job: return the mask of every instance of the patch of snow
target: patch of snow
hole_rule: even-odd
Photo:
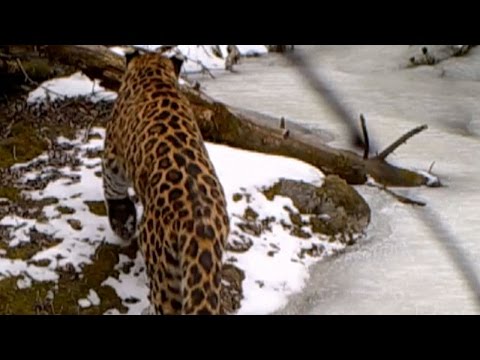
[[[90,289],[89,293],[87,297],[87,298],[93,306],[96,306],[100,305],[100,301],[101,302],[99,297],[95,290],[91,289]]]
[[[223,70],[225,66],[225,59],[228,54],[227,49],[227,45],[219,45],[218,47],[222,55],[222,58],[217,57],[212,50],[212,45],[178,45],[176,50],[164,53],[168,56],[178,53],[182,54],[187,58],[184,64],[182,71],[185,73],[193,73],[201,71],[202,67],[199,63],[211,70]],[[268,53],[268,50],[265,45],[236,45],[239,51],[242,56],[260,56]],[[152,51],[158,49],[161,45],[134,45],[137,47]],[[121,55],[125,55],[125,49],[120,47],[112,47],[111,50],[117,54]]]
[[[36,89],[30,93],[27,101],[31,104],[45,100],[47,96],[52,100],[62,97],[89,96],[93,101],[108,100],[114,100],[117,96],[116,92],[109,91],[102,87],[98,80],[93,81],[79,71],[67,77],[58,78],[47,81],[43,83]],[[223,58],[219,58],[214,54],[210,45],[179,45],[175,51],[184,55],[186,59],[182,69],[183,73],[194,73],[202,71],[203,66],[211,70],[224,70],[225,64],[224,59],[227,55],[227,45],[219,45]],[[268,53],[267,48],[263,45],[237,45],[241,55],[246,56],[262,55]],[[111,47],[110,50],[119,55],[125,55],[125,48],[119,47]],[[160,47],[162,45],[134,45],[152,51]]]
[[[59,275],[49,269],[27,264],[26,261],[16,259],[14,260],[10,259],[0,258],[0,278],[9,277],[16,277],[21,275],[26,274],[36,281],[56,281]]]
[[[93,101],[108,100],[112,100],[116,98],[116,93],[107,90],[100,86],[98,80],[92,81],[85,75],[79,72],[67,77],[57,78],[45,82],[39,87],[30,93],[27,101],[30,103],[38,102],[44,100],[48,94],[51,100],[64,97],[89,96]]]
[[[268,48],[264,45],[237,45],[237,47],[242,56],[249,56],[264,55],[268,53]]]
[[[91,306],[92,305],[90,301],[87,299],[79,299],[78,301],[78,305],[82,308],[87,308]]]
[[[143,258],[138,251],[136,258],[133,260],[133,265],[128,274],[120,271],[120,275],[118,279],[110,277],[104,281],[102,285],[110,286],[116,291],[118,296],[122,299],[124,306],[128,308],[128,314],[136,315],[141,314],[144,309],[150,305],[148,298],[148,281],[145,270],[145,266]],[[131,259],[124,255],[119,255],[119,262],[116,267],[117,270],[122,269],[125,264],[132,263]]]
[[[104,315],[121,315],[121,314],[118,309],[108,309],[105,313],[104,311]]]
[[[32,280],[28,277],[24,277],[17,280],[17,288],[19,289],[23,289],[31,287],[32,283]]]
[[[438,177],[426,171],[422,170],[417,170],[418,173],[424,176],[427,180],[427,186],[439,186],[441,183]]]
[[[31,228],[35,226],[36,222],[35,220],[25,219],[14,215],[14,216],[7,215],[2,219],[0,221],[0,225],[4,226],[8,226],[13,228],[12,237],[13,237],[9,244],[10,247],[14,247],[19,245],[21,243],[26,243],[30,242],[29,232]]]
[[[109,49],[113,52],[118,55],[124,56],[126,52],[126,48],[122,47],[110,47]]]

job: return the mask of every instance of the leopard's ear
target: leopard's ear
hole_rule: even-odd
[[[169,58],[172,62],[175,70],[175,73],[178,79],[184,62],[184,58],[182,56],[178,55],[175,55]]]
[[[129,63],[136,57],[141,55],[140,51],[137,49],[132,49],[134,50],[125,53],[126,65],[128,66]]]

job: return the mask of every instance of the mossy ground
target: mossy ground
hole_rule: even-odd
[[[28,162],[41,154],[48,149],[48,145],[46,141],[41,138],[32,127],[26,122],[22,121],[12,125],[10,133],[7,138],[0,140],[0,168],[6,168],[18,163]]]
[[[107,211],[105,205],[106,204],[102,201],[86,201],[85,203],[88,207],[90,212],[98,216],[107,216]]]
[[[0,206],[0,219],[6,215],[13,215],[10,210],[15,208],[15,215],[26,218],[36,219],[39,224],[49,222],[43,211],[44,206],[54,205],[60,215],[75,215],[75,209],[59,202],[58,198],[46,198],[39,200],[32,200],[23,196],[22,191],[14,179],[7,176],[2,178],[1,170],[8,168],[15,164],[27,162],[46,152],[59,135],[72,140],[82,131],[93,126],[103,127],[110,108],[108,103],[93,105],[80,99],[50,105],[46,111],[50,116],[43,115],[36,118],[29,109],[15,115],[19,118],[13,125],[10,117],[4,116],[5,112],[0,103],[0,199],[5,199]],[[76,273],[72,265],[55,269],[59,277],[56,282],[41,282],[30,279],[30,286],[19,286],[26,281],[23,275],[4,278],[0,279],[0,315],[9,314],[27,315],[34,314],[78,314],[93,315],[102,314],[111,309],[116,309],[121,313],[126,313],[128,309],[122,304],[122,300],[113,288],[101,284],[110,277],[118,278],[119,270],[114,269],[119,261],[119,253],[134,259],[137,249],[135,244],[127,248],[106,244],[100,244],[90,263],[83,267],[80,273]],[[32,260],[33,256],[42,251],[57,245],[64,240],[36,232],[30,235],[30,242],[13,247],[9,246],[11,240],[8,228],[0,228],[0,257],[16,261],[20,260],[38,267],[48,267],[52,264],[49,259],[39,260]],[[243,271],[229,263],[224,270],[224,280],[221,297],[227,312],[231,313],[239,309],[242,293]],[[90,212],[98,216],[106,216],[107,212],[103,201],[84,201]],[[100,305],[86,308],[79,307],[78,301],[87,297],[91,289],[100,297]],[[77,104],[82,108],[94,107],[92,112],[82,124],[82,111],[77,111]],[[80,220],[70,218],[65,221],[71,226],[73,231],[82,227]],[[85,155],[90,158],[96,158],[101,156],[103,152],[94,150]],[[86,140],[101,139],[101,135],[91,132]],[[1,129],[12,124],[11,130],[3,133]],[[255,218],[255,213],[251,210],[247,215]],[[94,174],[101,178],[101,171]]]
[[[1,187],[0,185],[0,199],[4,198],[9,200],[12,202],[17,202],[21,199],[20,191],[18,188],[11,186],[7,186]]]
[[[127,309],[123,304],[114,289],[108,286],[101,285],[109,276],[118,277],[118,271],[114,269],[119,260],[119,254],[123,253],[131,256],[135,249],[131,248],[121,249],[117,246],[103,244],[98,247],[92,263],[85,266],[82,270],[82,278],[79,274],[66,270],[58,271],[59,279],[57,283],[49,282],[32,282],[32,286],[21,290],[17,286],[18,277],[13,277],[0,280],[0,314],[15,314],[19,315],[40,314],[79,314],[92,315],[103,314],[109,309],[116,309],[121,313],[126,313]],[[100,299],[100,305],[82,309],[78,304],[78,300],[86,297],[91,289],[95,290]],[[54,295],[53,300],[47,300],[47,295],[51,291]]]
[[[56,270],[59,275],[58,282],[41,282],[31,281],[31,287],[19,288],[16,283],[25,275],[3,278],[0,282],[0,314],[103,314],[106,310],[114,308],[124,314],[127,310],[113,288],[101,284],[110,276],[117,277],[119,272],[113,268],[118,264],[120,252],[129,255],[135,254],[135,250],[102,243],[97,249],[91,263],[84,266],[80,274],[76,273],[68,268]],[[35,111],[27,107],[13,116],[8,103],[0,103],[0,170],[8,168],[15,164],[29,162],[48,150],[51,143],[60,136],[73,140],[78,134],[78,130],[85,129],[90,125],[91,117],[82,115],[76,108],[75,100],[68,100],[58,106],[52,104],[39,116],[35,117]],[[0,183],[0,198],[7,199],[6,207],[0,218],[9,213],[9,209],[13,208],[21,216],[25,213],[41,222],[49,219],[42,219],[42,210],[44,206],[58,204],[56,210],[63,215],[75,214],[75,209],[63,205],[55,198],[47,198],[35,201],[23,197],[20,188],[6,176]],[[32,257],[39,252],[57,245],[62,241],[37,232],[30,234],[30,242],[13,247],[9,246],[8,232],[3,231],[0,240],[1,257],[13,260],[23,260],[30,264],[41,267],[49,266],[50,260],[31,261]],[[100,305],[82,309],[78,304],[78,300],[86,297],[92,288],[100,298]],[[105,212],[103,203],[87,203],[91,212],[103,216]],[[97,123],[102,124],[109,108],[109,104],[100,104],[107,108],[107,112],[96,109]],[[99,134],[90,134],[89,139],[99,138]],[[91,153],[90,156],[98,156],[102,153]],[[86,103],[94,109],[98,105]],[[48,298],[50,293],[54,294],[53,299]]]
[[[60,206],[56,207],[56,209],[57,211],[64,215],[70,215],[75,213],[75,209],[72,208],[67,206]]]

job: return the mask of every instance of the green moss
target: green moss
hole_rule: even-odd
[[[7,252],[6,257],[10,259],[14,259],[27,260],[39,252],[46,249],[57,245],[60,241],[52,241],[46,246],[43,244],[29,242],[15,247],[6,247],[5,249]]]
[[[9,137],[0,141],[0,168],[7,168],[17,163],[28,162],[47,150],[47,144],[45,140],[40,139],[36,132],[31,125],[24,122],[20,122],[13,125]]]
[[[333,225],[323,220],[316,217],[311,217],[309,226],[310,224],[313,233],[317,233],[326,235],[331,236],[335,235],[339,231]]]
[[[88,149],[86,153],[86,157],[91,159],[92,158],[101,158],[103,155],[103,150],[95,149]]]
[[[29,263],[34,265],[38,267],[48,267],[50,265],[51,261],[48,259],[43,259],[35,261],[30,261]]]
[[[65,206],[59,206],[55,208],[58,211],[62,214],[73,214],[75,213],[75,209]]]
[[[0,140],[0,168],[7,168],[17,163],[21,163],[30,161],[40,155],[48,149],[48,144],[45,138],[54,139],[62,136],[72,140],[76,138],[77,131],[68,124],[46,124],[42,125],[42,136],[40,136],[34,126],[28,121],[22,120],[12,126],[10,134],[7,138]],[[0,119],[0,127],[6,123],[5,119]]]
[[[238,201],[242,200],[243,197],[242,194],[236,193],[232,196],[232,198],[234,202],[238,202]]]
[[[51,75],[52,71],[52,67],[48,63],[47,59],[36,59],[32,58],[27,61],[23,61],[22,64],[26,73],[28,74],[30,78],[35,79],[47,79]]]
[[[24,289],[18,289],[16,283],[19,278],[8,278],[0,281],[0,314],[34,314],[38,313],[57,314],[82,314],[93,315],[102,314],[109,309],[118,309],[121,313],[125,313],[127,309],[122,305],[122,301],[111,287],[101,285],[110,276],[115,277],[119,274],[114,268],[119,259],[120,248],[112,245],[105,244],[98,247],[94,258],[93,263],[85,266],[82,272],[84,276],[80,279],[70,272],[60,272],[60,277],[58,281],[58,289],[54,290],[55,286],[54,282],[33,282],[31,287]],[[86,297],[90,289],[95,290],[101,301],[99,306],[94,306],[84,309],[79,308],[78,300]],[[52,305],[46,306],[45,298],[49,290],[54,292],[54,296]],[[122,250],[123,253],[134,252],[132,248]]]
[[[5,198],[13,202],[18,202],[21,198],[20,190],[14,187],[6,186],[8,187],[0,187],[0,198]]]
[[[316,191],[317,197],[325,199],[329,199],[338,207],[343,207],[343,208],[347,214],[356,214],[359,210],[365,208],[367,210],[368,206],[360,195],[351,187],[347,183],[347,182],[338,176],[334,175],[325,178],[324,185]]]
[[[107,216],[107,211],[105,205],[106,204],[102,201],[86,201],[84,202],[88,207],[90,212],[98,216]]]
[[[45,133],[50,139],[54,139],[59,137],[62,136],[70,140],[74,140],[77,136],[77,130],[76,130],[69,125],[57,124],[49,126],[48,124],[47,124],[44,129]]]
[[[291,235],[300,238],[304,239],[308,239],[312,236],[303,230],[302,231],[302,226],[309,225],[303,221],[300,214],[299,213],[295,213],[293,210],[288,207],[284,207],[285,210],[289,213],[289,217],[292,224],[290,232]]]
[[[276,184],[269,188],[263,190],[262,192],[266,198],[270,201],[273,201],[275,197],[275,196],[280,195],[281,185],[280,183],[276,183]]]
[[[301,228],[295,227],[291,230],[290,234],[293,236],[303,239],[307,239],[311,238],[311,235],[308,233],[304,231]]]
[[[300,214],[295,214],[297,213],[290,212],[289,215],[291,221],[294,226],[298,227],[302,227],[304,224],[301,218]]]
[[[53,197],[47,197],[40,200],[35,201],[36,204],[43,208],[45,206],[53,205],[58,203],[59,201],[57,198]]]
[[[11,247],[4,241],[0,241],[0,249],[6,250],[6,257],[13,260],[17,259],[24,260],[28,260],[36,254],[41,251],[55,246],[59,244],[61,240],[52,237],[38,232],[33,232],[35,233],[30,233],[31,238],[30,242],[21,243],[17,246]]]
[[[259,216],[251,207],[247,207],[244,212],[244,213],[243,217],[248,221],[253,221],[257,220],[258,216]]]
[[[83,226],[79,220],[75,219],[68,219],[67,222],[71,227],[73,229],[77,231],[81,231],[83,227]]]

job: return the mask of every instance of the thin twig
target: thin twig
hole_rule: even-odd
[[[177,45],[161,45],[156,51],[156,52],[163,53],[177,48],[179,46]]]
[[[211,73],[210,69],[207,68],[201,61],[192,59],[189,57],[185,55],[182,56],[184,56],[186,60],[190,61],[200,66],[201,68],[201,72],[206,73],[213,79],[215,79],[215,76]]]
[[[67,98],[66,97],[66,95],[55,91],[50,89],[43,85],[38,86],[43,89],[47,94],[51,94],[55,95],[60,98],[63,99]]]
[[[435,164],[435,162],[434,160],[429,168],[428,173],[431,174],[432,174],[432,171]]]
[[[33,85],[38,85],[38,83],[30,78],[26,71],[25,70],[20,59],[18,58],[16,58],[16,61],[20,69],[25,77],[25,80],[29,82]]]
[[[198,45],[198,47],[200,47],[208,57],[212,58],[212,54],[210,53],[209,52],[205,47],[205,45]],[[212,51],[213,53],[213,50]]]
[[[227,71],[234,72],[233,66],[239,63],[241,55],[236,45],[227,45],[227,53],[228,53],[227,57],[225,61],[225,68]]]
[[[369,186],[377,188],[386,192],[402,203],[410,205],[422,206],[422,207],[426,206],[426,203],[411,199],[404,196],[398,194],[389,189],[385,186],[369,183]]]
[[[366,121],[363,114],[360,114],[361,127],[362,129],[365,147],[364,149],[364,153],[363,157],[366,161],[368,159],[370,150],[369,138],[366,123]]]
[[[427,129],[429,127],[426,125],[422,125],[410,131],[402,136],[397,140],[389,146],[377,156],[376,157],[377,160],[385,160],[388,155],[389,155],[408,140],[415,135]]]
[[[84,143],[84,144],[88,142],[91,129],[91,126],[92,128],[94,121],[95,123],[95,118],[93,118],[88,124],[86,129],[85,132],[84,137],[82,142]]]

